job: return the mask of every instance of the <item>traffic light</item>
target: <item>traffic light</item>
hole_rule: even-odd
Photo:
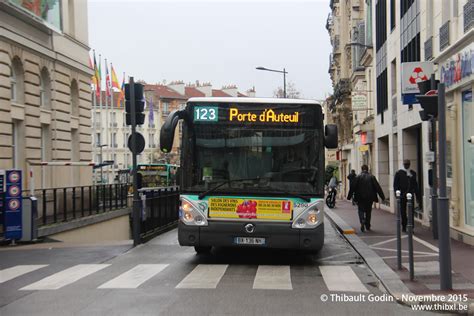
[[[134,85],[134,93],[135,115],[135,125],[143,125],[145,120],[144,107],[145,104],[144,99],[144,85],[136,83]],[[125,84],[125,99],[126,121],[126,125],[132,125],[132,114],[130,86],[129,84]]]
[[[438,116],[438,97],[437,90],[433,90],[431,84],[431,80],[422,81],[417,83],[418,87],[420,91],[420,95],[416,95],[417,100],[419,101],[420,105],[423,109],[423,110],[419,112],[420,117],[422,121],[427,121]],[[435,80],[435,87],[438,87],[439,80]]]

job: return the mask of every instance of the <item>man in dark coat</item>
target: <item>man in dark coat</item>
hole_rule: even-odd
[[[403,163],[404,167],[396,172],[394,179],[394,194],[398,189],[401,193],[401,210],[402,228],[403,232],[406,232],[407,220],[407,201],[406,197],[407,193],[411,193],[420,202],[420,195],[417,180],[417,176],[416,172],[410,169],[410,160],[405,159]],[[414,218],[412,218],[413,224],[414,222]]]
[[[356,173],[354,169],[352,169],[350,173],[347,177],[347,178],[349,181],[349,189],[353,184],[353,182],[356,177],[357,177]],[[355,205],[355,202],[352,195],[351,200],[352,198],[352,204]]]
[[[363,164],[361,174],[354,179],[347,198],[350,199],[354,193],[354,198],[358,205],[358,212],[361,226],[360,228],[363,233],[366,228],[369,232],[371,228],[370,222],[371,220],[371,215],[373,202],[378,202],[377,194],[382,200],[385,200],[385,196],[381,187],[375,177],[368,172],[368,166]]]

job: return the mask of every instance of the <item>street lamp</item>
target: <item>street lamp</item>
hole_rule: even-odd
[[[103,147],[107,147],[107,144],[99,144],[95,147],[99,147],[100,149],[100,163],[99,161],[100,169],[101,183],[102,185],[103,177],[103,165],[102,167],[103,160],[102,149]]]
[[[257,70],[271,71],[272,72],[283,73],[283,84],[284,94],[284,98],[286,98],[286,75],[288,72],[287,73],[284,67],[283,70],[284,71],[278,70],[269,69],[264,67],[263,67],[259,66],[261,67],[256,67]]]

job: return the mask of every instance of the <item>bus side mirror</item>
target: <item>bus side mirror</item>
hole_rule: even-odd
[[[330,149],[334,149],[338,147],[338,134],[337,125],[333,124],[329,124],[325,126],[325,131],[324,144],[326,148]]]
[[[160,133],[160,147],[161,151],[165,153],[169,153],[172,149],[174,138],[176,126],[179,120],[185,116],[185,112],[181,110],[176,110],[171,112],[169,116],[167,117],[165,122],[162,127]]]

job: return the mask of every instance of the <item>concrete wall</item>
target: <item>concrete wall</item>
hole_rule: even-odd
[[[114,218],[103,222],[102,222],[55,234],[48,236],[50,238],[64,242],[73,243],[99,243],[107,241],[118,241],[129,240],[131,237],[131,232],[130,228],[129,215]]]

